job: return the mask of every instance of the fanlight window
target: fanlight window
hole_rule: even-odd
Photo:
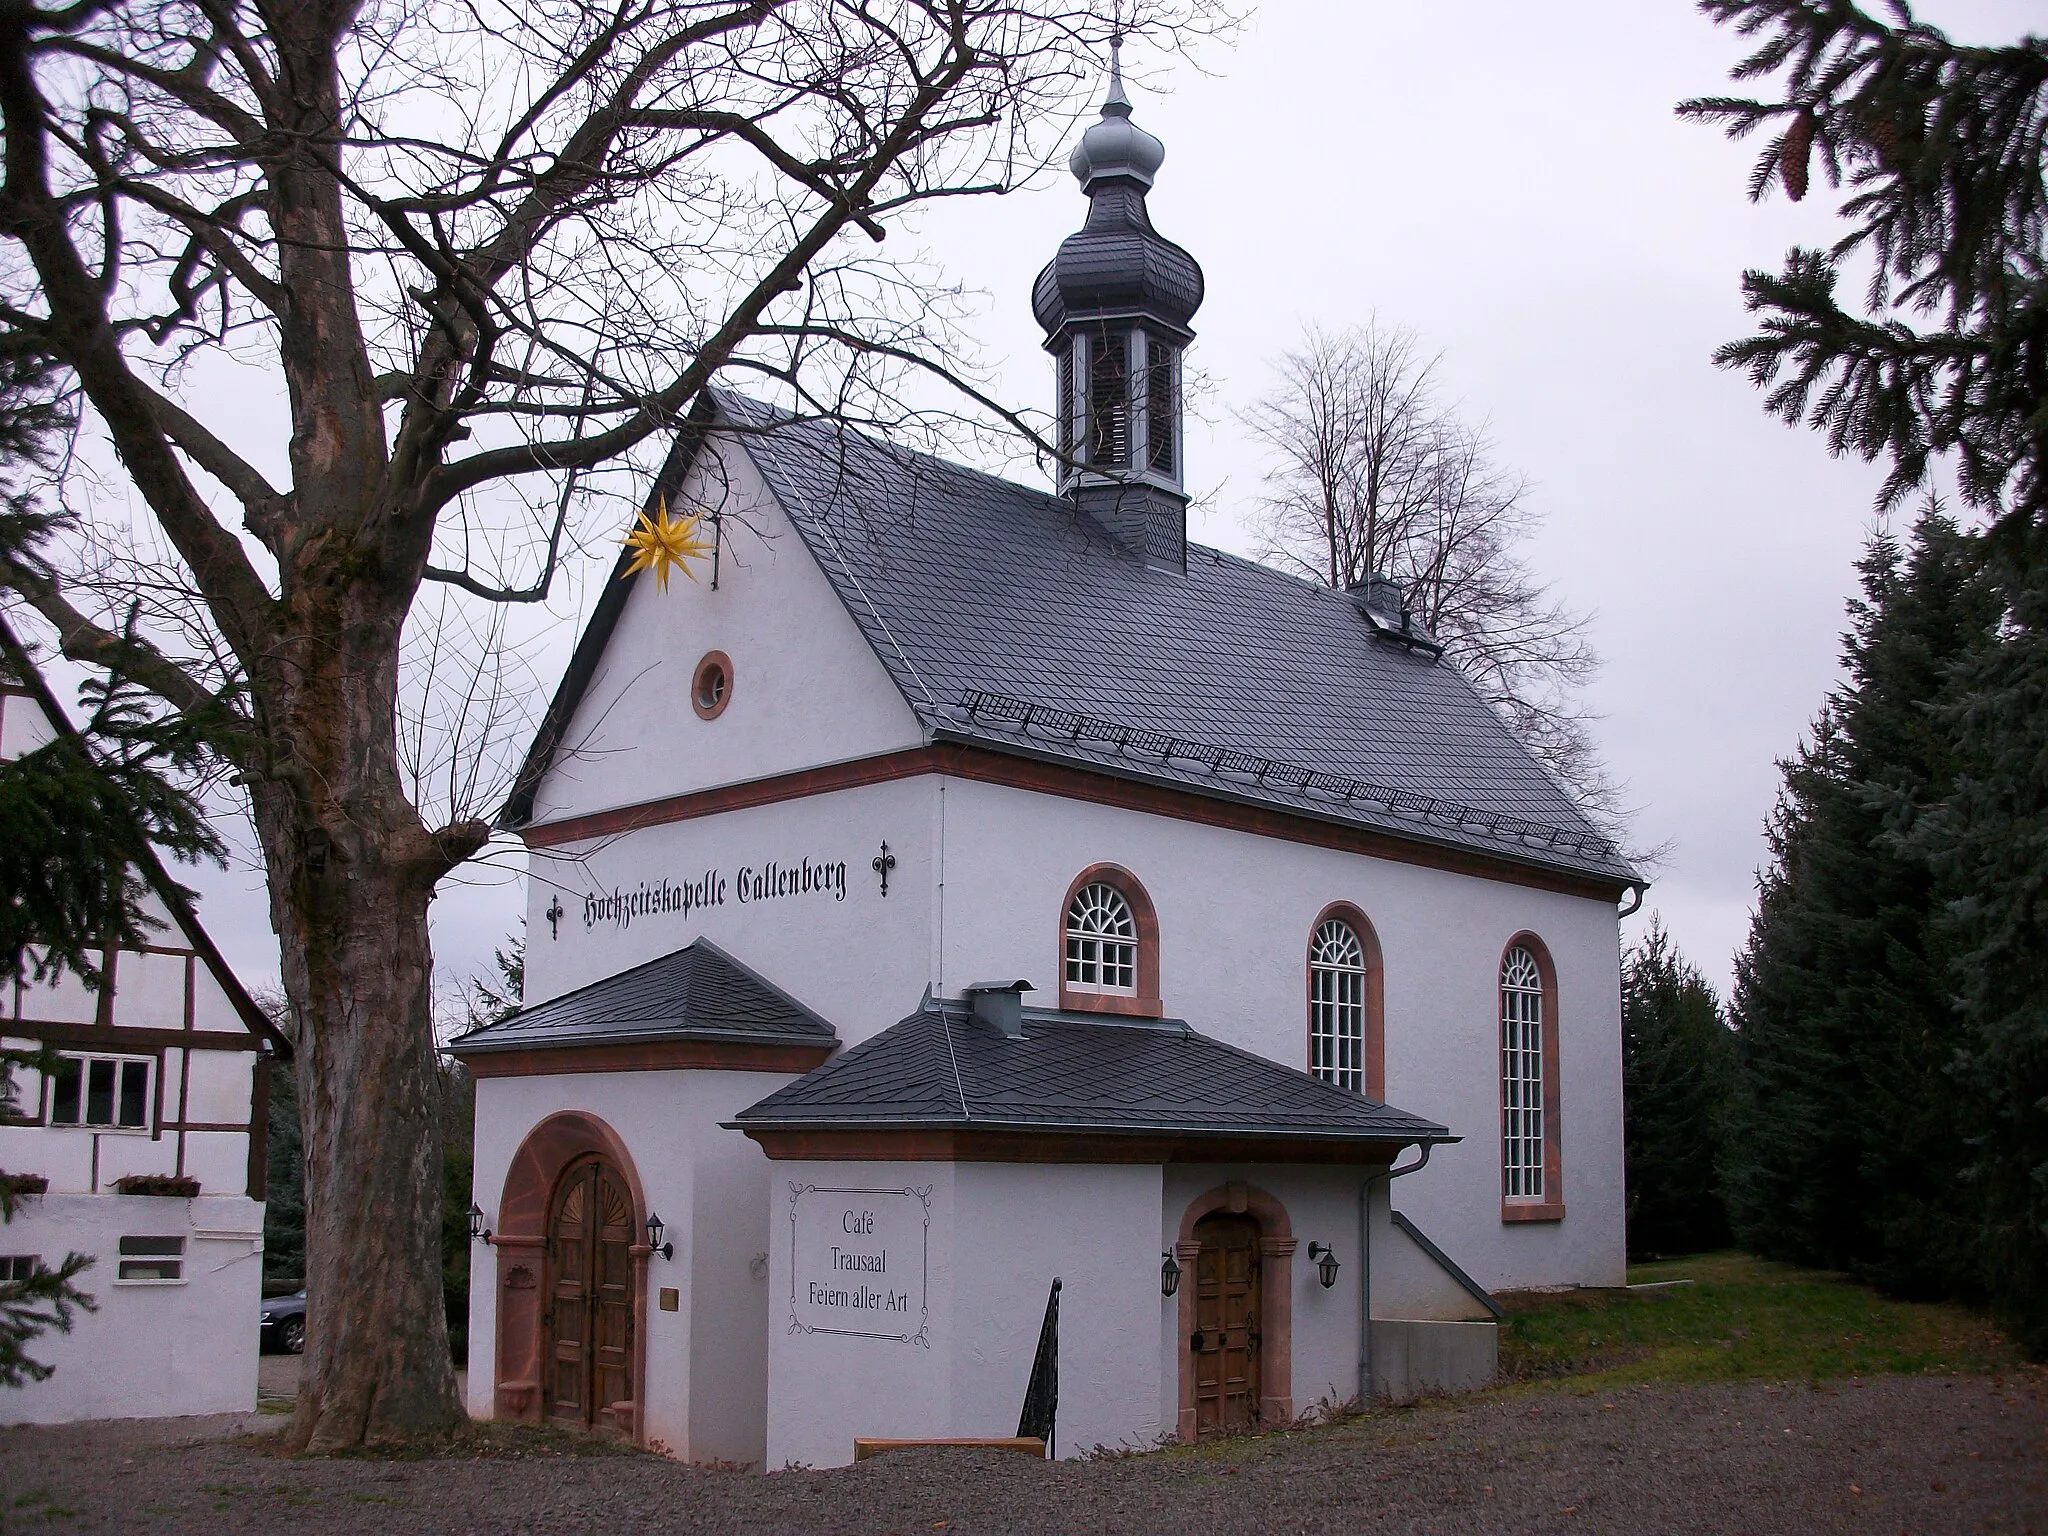
[[[1500,988],[1501,1008],[1504,1195],[1509,1199],[1541,1199],[1544,1195],[1543,1052],[1543,989],[1540,971],[1532,953],[1519,946],[1508,951],[1503,963]]]
[[[1122,893],[1104,882],[1087,885],[1075,895],[1067,913],[1065,935],[1065,980],[1069,986],[1095,991],[1136,995],[1137,926],[1129,903]]]
[[[1365,1004],[1367,968],[1364,946],[1350,924],[1334,918],[1321,923],[1313,935],[1310,952],[1310,1070],[1317,1077],[1351,1091],[1364,1091]]]

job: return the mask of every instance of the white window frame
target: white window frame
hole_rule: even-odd
[[[34,1277],[40,1266],[40,1256],[36,1254],[0,1254],[0,1284],[22,1282]]]
[[[1544,990],[1541,969],[1532,951],[1517,944],[1504,956],[1499,979],[1502,1068],[1502,1142],[1503,1198],[1510,1202],[1542,1202],[1546,1194],[1544,1083]]]
[[[1312,1075],[1341,1088],[1362,1093],[1365,1089],[1366,998],[1368,965],[1363,941],[1351,923],[1335,917],[1320,922],[1311,940],[1309,1020],[1310,1068]]]
[[[190,1283],[186,1268],[190,1258],[188,1237],[177,1234],[131,1234],[118,1237],[114,1285],[134,1287],[173,1286]],[[175,1266],[176,1273],[171,1275],[129,1275],[130,1266]],[[175,1248],[159,1252],[129,1251],[130,1244],[141,1245],[175,1244]]]
[[[1138,993],[1139,934],[1134,906],[1127,895],[1106,881],[1094,881],[1075,892],[1065,913],[1063,965],[1066,989],[1094,994],[1136,997]]]
[[[101,1134],[150,1136],[154,1132],[157,1059],[153,1056],[107,1052],[66,1051],[58,1052],[59,1060],[78,1063],[80,1074],[78,1121],[59,1121],[55,1119],[57,1083],[54,1075],[46,1075],[43,1123],[52,1129],[85,1130]],[[114,1104],[115,1122],[106,1124],[95,1123],[85,1119],[89,1097],[91,1065],[96,1062],[112,1063],[115,1067]],[[143,1119],[140,1125],[119,1124],[121,1080],[129,1063],[144,1066]]]

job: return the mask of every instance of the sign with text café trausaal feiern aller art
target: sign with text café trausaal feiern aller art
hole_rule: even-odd
[[[927,1263],[931,1186],[890,1189],[821,1187],[788,1182],[792,1251],[789,1327],[791,1333],[825,1333],[895,1340],[928,1347]]]

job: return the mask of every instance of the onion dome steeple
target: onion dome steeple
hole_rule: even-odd
[[[1154,231],[1145,200],[1166,154],[1162,142],[1135,125],[1113,45],[1109,88],[1099,114],[1076,146],[1068,163],[1091,204],[1083,228],[1067,238],[1033,284],[1033,308],[1056,362],[1059,384],[1060,486],[1117,539],[1152,564],[1184,570],[1186,496],[1183,486],[1180,363],[1205,286],[1195,258]]]

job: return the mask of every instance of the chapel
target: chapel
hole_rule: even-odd
[[[524,1007],[453,1044],[477,1079],[470,1412],[609,1431],[692,1461],[825,1466],[853,1460],[857,1440],[1041,1436],[1056,1456],[1286,1424],[1319,1405],[1481,1383],[1494,1371],[1495,1290],[1621,1284],[1624,1264],[1618,915],[1642,878],[1503,724],[1384,580],[1341,592],[1190,542],[1181,371],[1205,288],[1197,260],[1154,228],[1149,200],[1164,160],[1116,77],[1070,160],[1088,208],[1032,288],[1056,392],[1059,459],[1050,489],[1017,483],[719,390],[700,398],[644,505],[698,511],[714,550],[670,589],[625,559],[597,603],[527,758],[507,820],[531,851]]]

